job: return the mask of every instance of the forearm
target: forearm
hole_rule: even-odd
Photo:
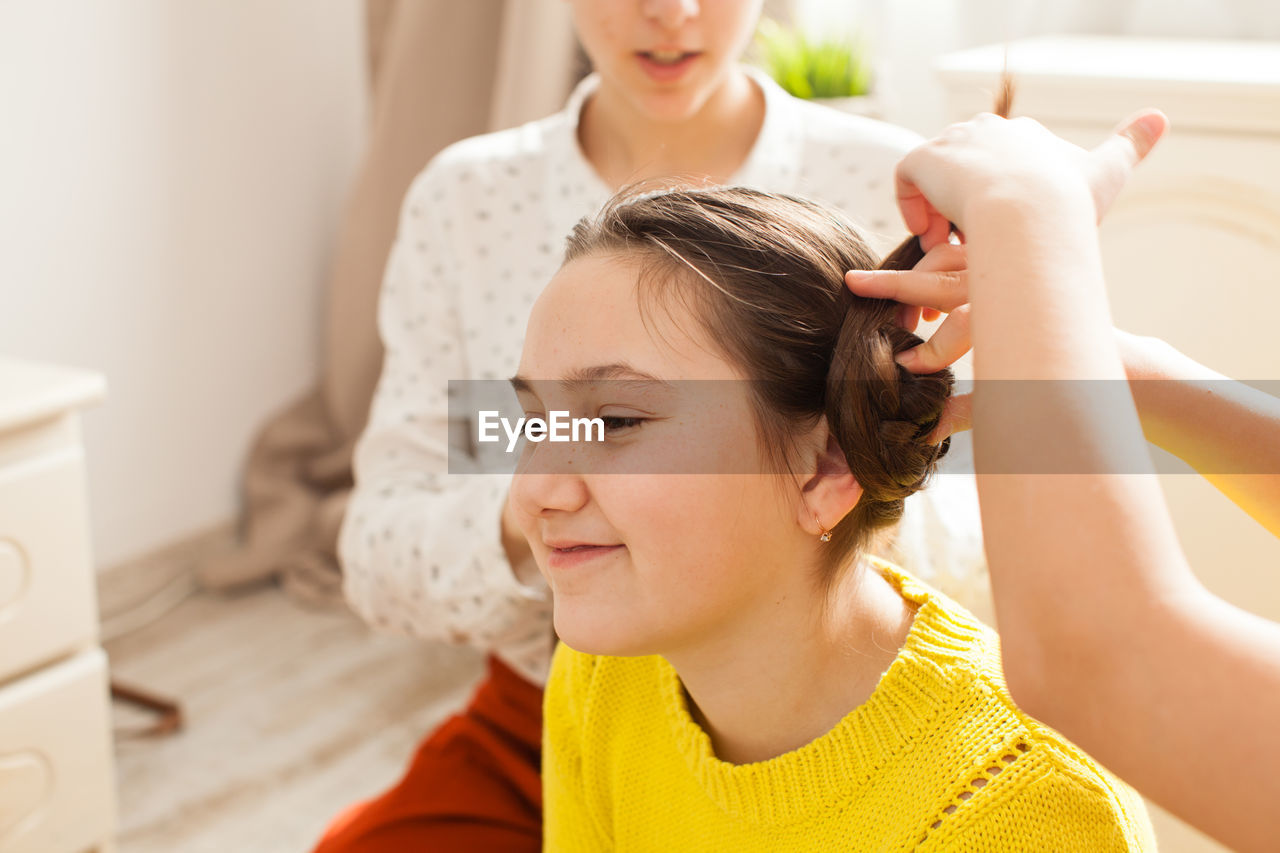
[[[1272,533],[1280,537],[1280,399],[1216,373],[1160,340],[1118,333],[1116,337],[1130,381],[1130,385],[1147,439],[1183,460]]]
[[[977,482],[998,623],[1004,639],[1006,674],[1016,699],[1032,706],[1088,675],[1092,648],[1113,649],[1127,644],[1128,610],[1134,601],[1146,601],[1193,583],[1154,478],[1140,474],[1147,450],[1113,341],[1092,215],[1083,204],[1064,213],[993,203],[967,217],[976,383],[973,411]]]
[[[1033,715],[1056,727],[1141,790],[1217,837],[1245,849],[1265,849],[1260,820],[1280,792],[1274,768],[1280,763],[1280,741],[1273,724],[1280,715],[1280,628],[1223,603],[1204,590],[1189,572],[1154,477],[1140,467],[1142,431],[1134,404],[1106,391],[1126,376],[1111,331],[1095,237],[1082,233],[1083,222],[1061,229],[1008,210],[968,220],[977,386],[974,402],[975,449],[981,509],[1007,677],[1015,698]],[[1003,392],[996,379],[1037,380],[1031,407]],[[1038,454],[1049,452],[1074,474],[1035,473]],[[1051,250],[1026,257],[1017,245],[1046,242],[1045,234],[1055,235]],[[1149,414],[1164,410],[1169,400],[1144,401]]]
[[[1079,667],[1063,672],[1054,682],[1055,694],[1044,697],[1032,713],[1061,731],[1148,797],[1233,848],[1244,851],[1274,850],[1274,831],[1267,817],[1280,795],[1280,732],[1274,724],[1280,717],[1280,626],[1235,608],[1196,586],[1146,601],[1130,602],[1121,644],[1108,648],[1095,644],[1080,649]]]

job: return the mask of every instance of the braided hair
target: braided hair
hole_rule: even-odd
[[[897,323],[896,302],[855,296],[842,282],[845,270],[877,268],[877,260],[854,224],[839,211],[810,200],[742,188],[704,187],[655,191],[623,190],[597,216],[580,221],[568,239],[565,262],[590,254],[634,255],[643,260],[639,283],[642,306],[666,308],[674,319],[692,316],[750,384],[757,427],[765,449],[789,472],[798,440],[824,418],[863,492],[856,506],[834,529],[825,553],[824,584],[832,584],[841,569],[867,546],[874,534],[901,519],[904,498],[923,487],[949,445],[929,442],[954,383],[950,370],[917,376],[898,365],[893,356],[922,342]]]

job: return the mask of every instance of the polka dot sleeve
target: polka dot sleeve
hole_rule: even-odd
[[[470,643],[485,649],[530,639],[512,636],[534,625],[549,645],[546,613],[531,620],[531,610],[550,609],[545,587],[524,586],[516,577],[501,545],[500,520],[510,480],[509,476],[448,473],[450,435],[467,435],[466,424],[449,423],[448,380],[469,379],[457,302],[460,289],[474,283],[458,280],[434,176],[430,167],[415,182],[406,197],[379,304],[379,327],[387,352],[367,427],[355,451],[356,482],[339,542],[346,596],[355,610],[374,626],[431,639]]]

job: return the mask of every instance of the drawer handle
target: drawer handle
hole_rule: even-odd
[[[54,773],[52,766],[46,756],[39,752],[28,750],[19,753],[0,754],[0,845],[18,836],[36,819],[41,808],[52,798]]]
[[[0,538],[0,621],[4,620],[9,612],[25,595],[30,579],[30,564],[26,553],[17,543],[10,539]]]

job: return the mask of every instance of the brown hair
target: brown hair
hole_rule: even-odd
[[[876,268],[876,259],[852,223],[841,212],[805,199],[741,188],[682,188],[653,192],[623,191],[595,217],[579,222],[568,239],[565,262],[590,254],[640,254],[645,262],[640,277],[641,293],[681,300],[725,354],[750,379],[757,424],[764,444],[788,470],[796,439],[825,418],[863,492],[856,506],[832,531],[822,581],[830,587],[842,566],[867,546],[873,534],[900,519],[905,498],[921,488],[948,447],[929,442],[953,383],[950,370],[918,376],[895,364],[894,355],[922,341],[897,323],[896,302],[855,296],[842,282],[846,270]]]

